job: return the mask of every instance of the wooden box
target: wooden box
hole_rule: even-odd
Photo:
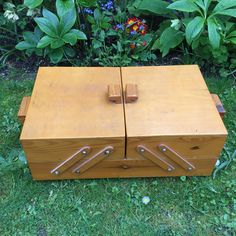
[[[63,179],[106,178],[173,176],[202,176],[210,175],[223,147],[227,136],[227,132],[198,67],[194,66],[161,66],[159,67],[92,68],[61,67],[39,68],[35,84],[26,115],[20,139],[27,157],[34,180]]]

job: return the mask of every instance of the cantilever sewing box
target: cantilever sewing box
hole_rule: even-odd
[[[143,177],[176,176],[210,176],[226,140],[227,132],[220,115],[224,115],[224,109],[217,95],[211,95],[197,65],[181,66],[125,67],[119,68],[103,67],[43,67],[39,68],[31,97],[24,97],[22,101],[18,115],[23,124],[20,140],[26,155],[33,179],[38,180],[105,178]]]

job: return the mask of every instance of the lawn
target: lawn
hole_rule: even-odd
[[[17,119],[17,112],[22,96],[31,94],[34,81],[34,74],[29,74],[19,70],[12,69],[7,76],[1,76],[0,81],[0,201],[0,235],[38,235],[42,236],[51,235],[175,235],[235,235],[236,229],[236,191],[235,160],[232,161],[236,147],[236,87],[234,78],[223,79],[212,76],[207,79],[210,91],[219,94],[227,111],[225,121],[229,134],[228,140],[221,157],[221,165],[226,166],[217,172],[214,179],[210,177],[154,178],[126,179],[80,180],[70,181],[47,181],[39,182],[33,181],[28,168],[22,165],[22,150],[18,139],[20,134],[21,126]],[[142,203],[143,196],[149,196],[151,200],[147,205]]]

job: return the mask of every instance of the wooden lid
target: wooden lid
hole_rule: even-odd
[[[38,72],[37,77],[33,91],[30,104],[21,136],[21,140],[28,139],[47,139],[80,138],[115,137],[125,137],[123,105],[111,103],[108,99],[107,88],[109,84],[117,84],[121,86],[120,72],[120,68],[92,68],[84,67],[79,68],[73,67],[41,67]]]
[[[129,103],[125,104],[125,110],[127,133],[127,137],[154,136],[204,135],[226,135],[227,132],[215,106],[198,66],[192,65],[187,66],[171,66],[149,67],[132,67],[122,68],[123,90],[127,84],[137,84],[139,97],[137,101],[133,103]]]

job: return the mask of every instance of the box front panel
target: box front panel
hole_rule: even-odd
[[[226,137],[223,136],[219,137],[157,137],[127,138],[127,160],[137,160],[150,163],[156,167],[152,171],[153,176],[179,176],[186,175],[184,176],[203,175],[210,175],[219,156],[225,142]],[[146,168],[146,172],[150,171]]]
[[[92,177],[101,163],[122,160],[124,159],[124,151],[125,141],[123,137],[119,138],[105,138],[77,140],[73,139],[68,140],[27,140],[21,141],[26,154],[33,178],[36,179],[46,180],[53,179],[77,179],[84,175],[90,178]]]

